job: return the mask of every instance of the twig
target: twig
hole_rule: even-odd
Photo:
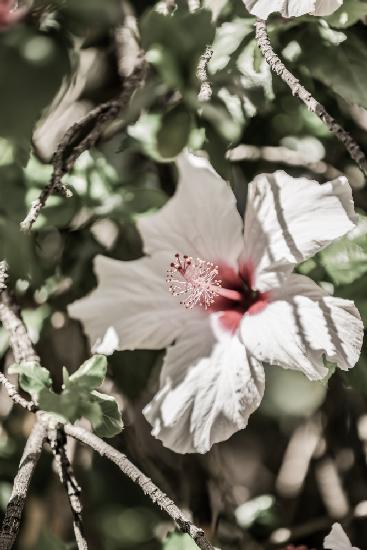
[[[293,95],[299,98],[307,107],[311,112],[315,113],[326,126],[337,138],[345,147],[351,157],[357,164],[363,173],[367,176],[367,159],[363,151],[350,134],[343,129],[327,111],[324,106],[317,101],[306,88],[301,85],[299,81],[287,68],[272,48],[267,31],[266,22],[257,18],[256,25],[256,38],[258,46],[267,62],[274,73],[278,75],[290,88]]]
[[[10,336],[10,340],[14,356],[16,361],[39,359],[34,352],[33,347],[24,324],[21,319],[19,309],[11,303],[10,297],[6,289],[6,281],[8,277],[8,267],[6,261],[0,261],[0,319]],[[0,373],[0,382],[5,388],[10,398],[17,404],[29,411],[34,412],[38,409],[35,403],[24,398],[19,394],[17,389],[7,378],[3,373]]]
[[[0,373],[0,382],[6,390],[9,396],[13,401],[15,403],[21,406],[25,409],[31,412],[37,412],[38,408],[33,401],[29,401],[21,396],[18,392],[17,388],[9,381],[3,373]]]
[[[198,66],[197,72],[197,76],[201,84],[200,91],[198,95],[198,100],[204,102],[209,101],[212,95],[212,89],[211,84],[208,79],[207,68],[209,62],[213,54],[213,49],[209,46],[207,46],[205,52],[201,55]]]
[[[140,55],[136,67],[129,77],[125,79],[122,92],[119,98],[107,102],[95,108],[81,120],[71,126],[62,139],[53,157],[53,171],[50,182],[41,192],[38,198],[33,202],[27,215],[21,223],[22,230],[29,231],[38,218],[40,212],[45,205],[50,195],[55,191],[61,192],[66,196],[71,196],[71,192],[65,186],[62,182],[63,177],[70,171],[81,154],[95,145],[103,132],[106,123],[114,119],[122,109],[126,109],[131,98],[134,92],[144,82],[146,65],[143,55]]]
[[[6,283],[8,276],[8,266],[6,261],[1,261],[0,264],[0,295],[7,287]]]
[[[35,352],[26,328],[21,318],[18,306],[14,304],[7,290],[5,290],[1,293],[0,300],[0,320],[7,331],[9,333],[11,346],[13,351],[15,361],[18,363],[25,361],[39,361],[39,357]]]
[[[102,456],[105,456],[119,467],[121,471],[143,490],[144,493],[149,496],[153,503],[157,503],[160,508],[168,514],[182,532],[187,533],[195,542],[200,549],[205,550],[214,550],[214,548],[207,539],[203,530],[197,527],[191,522],[185,518],[181,511],[167,495],[165,494],[123,454],[118,451],[101,439],[85,429],[67,424],[64,428],[66,434],[80,441],[93,449]]]
[[[245,160],[246,161],[255,161],[262,160],[268,162],[285,164],[291,166],[303,166],[316,174],[323,175],[330,179],[338,178],[343,173],[331,165],[323,161],[310,162],[309,158],[302,152],[293,150],[283,146],[266,146],[240,145],[230,150],[229,150],[226,156],[230,160],[234,162]]]
[[[22,513],[25,503],[31,479],[36,465],[40,457],[43,443],[46,437],[46,426],[38,419],[27,441],[17,474],[15,478],[12,492],[5,514],[0,537],[0,550],[10,550],[15,542],[19,530]]]
[[[82,519],[82,505],[79,497],[81,492],[81,489],[75,478],[72,466],[68,458],[66,451],[66,437],[63,427],[60,427],[55,430],[49,430],[49,438],[52,451],[54,455],[57,472],[67,494],[70,506],[73,516],[73,524],[74,532],[77,544],[79,550],[87,550],[88,546],[84,535],[84,531]]]

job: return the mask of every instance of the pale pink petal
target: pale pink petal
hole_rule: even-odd
[[[234,433],[247,425],[249,416],[259,405],[263,396],[265,380],[262,365],[250,356],[236,335],[226,334],[218,341],[214,342],[211,326],[207,320],[207,327],[191,326],[168,351],[161,377],[161,389],[154,399],[143,411],[146,417],[153,427],[153,435],[161,440],[165,446],[179,453],[205,453],[216,443],[227,439]]]
[[[346,178],[342,177],[321,185],[315,181],[304,178],[293,178],[281,170],[271,174],[263,174],[256,177],[249,187],[245,221],[245,261],[250,264],[254,271],[254,286],[260,290],[266,290],[279,285],[294,267],[294,265],[310,257],[335,240],[349,232],[355,227],[357,219],[355,215],[351,189]]]
[[[112,347],[119,350],[138,349],[162,349],[172,343],[181,332],[185,323],[200,313],[195,311],[188,313],[169,293],[165,280],[166,270],[169,260],[166,254],[160,254],[154,257],[125,262],[99,256],[95,259],[95,270],[99,284],[91,294],[69,306],[69,314],[82,322],[86,333],[90,339],[93,348],[113,351]]]
[[[353,547],[348,537],[339,523],[334,523],[331,530],[329,534],[324,540],[323,546],[325,550],[359,550],[357,547]]]
[[[311,380],[317,380],[322,378],[329,372],[323,363],[323,356],[343,370],[347,370],[353,367],[359,358],[363,337],[363,327],[358,310],[351,301],[330,296],[310,279],[301,275],[290,275],[283,287],[273,292],[269,303],[261,310],[253,314],[245,313],[240,328],[243,342],[252,354],[260,361],[274,365],[301,371]]]
[[[267,19],[269,15],[275,12],[279,12],[284,17],[296,17],[308,14],[320,16],[330,15],[342,5],[343,0],[243,0],[249,12],[254,15],[262,19]]]
[[[214,171],[206,160],[184,152],[178,159],[178,166],[180,175],[178,188],[175,194],[160,211],[152,215],[143,216],[138,219],[137,224],[143,239],[145,254],[151,254],[160,251],[166,251],[173,255],[178,253],[213,261],[225,259],[227,263],[233,266],[237,264],[238,257],[243,249],[243,225],[237,209],[234,195],[229,185]]]

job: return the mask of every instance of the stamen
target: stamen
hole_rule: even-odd
[[[211,262],[205,261],[198,258],[194,259],[185,255],[181,258],[180,254],[177,253],[167,272],[166,282],[169,286],[169,290],[173,296],[181,296],[186,295],[185,299],[179,302],[188,309],[191,309],[197,305],[204,306],[206,310],[214,303],[216,295],[220,294],[222,281],[216,278],[218,275],[218,267]]]

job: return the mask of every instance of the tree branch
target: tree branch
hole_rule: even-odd
[[[0,320],[9,334],[11,345],[16,362],[24,360],[29,361],[38,360],[38,356],[34,352],[27,330],[20,317],[20,310],[12,302],[10,297],[6,289],[6,281],[8,277],[8,267],[6,261],[0,261]],[[3,373],[0,373],[0,382],[6,389],[9,396],[15,403],[32,412],[36,412],[38,408],[35,403],[24,398],[19,394],[17,389],[7,378]]]
[[[18,363],[25,361],[39,361],[39,357],[35,352],[27,330],[21,318],[19,307],[13,303],[10,295],[6,289],[1,293],[0,300],[0,320],[10,336],[10,342],[13,352],[15,361]]]
[[[40,457],[43,443],[46,437],[46,426],[38,419],[27,441],[17,474],[14,480],[13,490],[6,511],[0,536],[0,550],[10,550],[15,542],[20,526],[21,518],[33,472]]]
[[[61,482],[63,485],[67,494],[70,506],[73,516],[73,525],[76,542],[79,550],[88,550],[87,542],[84,535],[84,531],[82,519],[82,505],[79,497],[81,492],[81,489],[74,475],[73,469],[66,452],[66,438],[63,426],[55,429],[49,430],[49,438],[52,451],[54,455],[57,472]]]
[[[67,424],[64,428],[66,434],[80,441],[93,449],[102,456],[106,457],[118,466],[120,470],[142,489],[145,494],[164,511],[168,514],[182,532],[188,534],[195,542],[200,549],[205,550],[214,550],[214,548],[207,539],[203,530],[197,527],[191,522],[185,518],[181,511],[167,495],[165,494],[123,454],[118,451],[101,439],[85,429]]]
[[[306,88],[301,85],[299,81],[287,68],[272,48],[267,31],[266,22],[258,18],[255,25],[257,44],[270,68],[276,74],[288,85],[291,90],[293,95],[299,98],[307,107],[312,112],[317,115],[326,126],[346,148],[350,156],[357,164],[363,173],[367,176],[367,159],[363,151],[350,134],[344,130],[328,112],[323,105],[316,100]]]
[[[56,191],[62,192],[65,196],[71,196],[71,192],[65,186],[62,182],[64,176],[73,168],[76,161],[82,153],[94,146],[102,135],[105,125],[116,117],[122,109],[126,109],[134,92],[144,81],[146,69],[146,64],[142,53],[138,59],[137,65],[131,75],[125,79],[122,92],[119,98],[107,102],[95,108],[81,120],[71,126],[62,139],[53,157],[53,171],[50,182],[41,192],[38,198],[33,202],[27,215],[21,223],[22,230],[29,231],[33,226],[51,194]]]
[[[209,62],[213,54],[213,50],[211,46],[207,46],[205,52],[201,55],[198,66],[197,71],[197,76],[201,84],[200,91],[198,97],[199,101],[205,102],[210,100],[212,93],[212,89],[211,84],[208,79],[207,68]]]
[[[316,174],[322,175],[329,179],[334,179],[344,174],[331,165],[323,161],[312,162],[307,155],[299,151],[295,151],[283,146],[261,146],[246,145],[242,144],[228,151],[227,156],[229,160],[234,162],[241,161],[255,161],[262,160],[268,162],[285,164],[291,166],[303,166]]]

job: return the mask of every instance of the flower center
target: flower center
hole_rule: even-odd
[[[181,304],[190,309],[198,305],[202,307],[216,311],[221,310],[236,310],[244,313],[259,300],[260,296],[259,292],[251,288],[247,275],[236,274],[232,269],[224,265],[220,268],[211,262],[198,258],[194,259],[186,255],[182,256],[177,253],[167,272],[166,282],[172,295],[183,297]],[[222,279],[217,278],[221,272]],[[223,287],[224,283],[227,288]]]
[[[205,261],[199,258],[194,259],[186,255],[181,256],[178,252],[175,256],[175,261],[171,263],[167,273],[166,281],[169,286],[169,290],[173,296],[186,296],[181,302],[186,308],[191,309],[197,305],[206,307],[205,309],[209,308],[214,302],[215,297],[220,293],[222,281],[217,278],[219,272],[217,267],[211,262]]]

